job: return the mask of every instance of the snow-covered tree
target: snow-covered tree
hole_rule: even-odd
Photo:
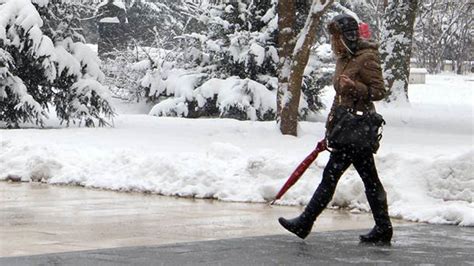
[[[201,24],[178,38],[184,44],[171,51],[162,49],[158,56],[152,56],[151,69],[142,81],[150,100],[159,102],[151,113],[157,115],[174,115],[190,117],[208,116],[260,120],[274,119],[276,115],[276,93],[278,86],[277,76],[279,65],[279,58],[277,48],[277,27],[276,0],[253,1],[249,0],[231,1],[226,0],[216,4],[202,5],[202,12],[197,17]],[[319,69],[321,60],[313,60],[311,66],[306,69],[302,88],[304,93],[299,108],[299,115],[303,118],[310,113],[318,111],[322,105],[319,99],[320,92],[325,83],[321,83],[317,78],[326,72]]]
[[[390,94],[387,99],[390,101],[400,101],[404,102],[408,101],[408,88],[410,69],[410,60],[412,52],[413,37],[415,20],[418,8],[418,0],[394,0],[389,2],[384,15],[384,24],[382,34],[381,54],[383,61],[383,68],[385,81]]]
[[[270,100],[275,96],[274,90],[277,85],[274,75],[278,59],[273,36],[276,29],[274,25],[274,13],[272,1],[226,1],[220,4],[203,6],[202,12],[199,17],[199,22],[205,25],[204,30],[185,34],[182,37],[184,44],[181,49],[171,53],[174,62],[165,59],[160,63],[154,63],[155,67],[144,80],[143,85],[149,89],[149,96],[160,101],[158,105],[152,110],[152,114],[161,115],[177,115],[191,117],[196,117],[201,115],[227,117],[242,119],[272,119],[274,115],[275,104]],[[183,85],[178,91],[174,86],[172,79],[181,78]],[[187,88],[185,93],[182,88]]]
[[[90,126],[107,124],[107,120],[111,118],[113,112],[107,100],[109,96],[106,88],[100,84],[104,74],[100,71],[97,57],[86,45],[78,40],[82,39],[78,33],[74,30],[72,18],[65,9],[70,8],[68,0],[1,0],[0,5],[0,120],[8,127],[17,127],[22,123],[29,122],[43,125],[50,107],[54,108],[59,119],[68,124],[72,122]]]

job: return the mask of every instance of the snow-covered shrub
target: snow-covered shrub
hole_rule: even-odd
[[[230,118],[260,120],[268,120],[274,118],[275,102],[275,92],[269,90],[263,85],[250,79],[242,79],[236,76],[225,79],[219,79],[215,78],[208,80],[196,89],[192,88],[193,82],[198,82],[200,78],[200,74],[194,75],[184,75],[184,80],[190,81],[184,85],[182,81],[174,82],[182,90],[179,97],[173,97],[162,101],[151,110],[151,115],[196,117],[205,116],[218,116]],[[189,98],[185,95],[190,92]]]
[[[72,17],[57,10],[68,9],[68,2],[60,0],[8,0],[0,2],[0,118],[2,126],[13,127],[19,127],[20,123],[30,122],[42,126],[50,106],[54,107],[58,117],[63,122],[85,124],[86,126],[105,125],[113,114],[112,110],[107,100],[109,96],[108,90],[101,83],[105,75],[100,71],[98,58],[85,44],[79,41],[81,37],[73,29]]]

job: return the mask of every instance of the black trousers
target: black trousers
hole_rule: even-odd
[[[331,200],[335,191],[338,182],[340,178],[350,165],[353,164],[364,184],[366,196],[372,211],[376,225],[383,227],[391,226],[390,219],[388,215],[388,210],[386,197],[386,193],[379,179],[376,168],[373,155],[371,151],[349,149],[345,149],[332,152],[329,160],[324,170],[322,180],[305,210],[305,214],[309,216],[314,221],[320,213],[321,213]]]

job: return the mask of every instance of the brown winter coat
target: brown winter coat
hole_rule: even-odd
[[[386,94],[382,73],[380,57],[378,51],[378,45],[372,42],[360,40],[358,44],[358,51],[353,55],[348,54],[337,59],[335,73],[333,79],[333,83],[336,93],[331,110],[328,117],[326,125],[326,135],[331,130],[333,125],[334,111],[338,105],[357,111],[366,112],[376,111],[372,101],[377,101],[383,99]],[[355,81],[355,86],[340,87],[339,82],[339,77],[343,74]]]

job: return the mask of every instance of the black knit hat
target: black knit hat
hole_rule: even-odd
[[[354,53],[357,47],[357,41],[359,37],[359,26],[357,20],[351,16],[346,14],[335,16],[328,26],[328,29],[331,34],[339,34],[343,36],[343,39],[347,46],[348,46]]]

